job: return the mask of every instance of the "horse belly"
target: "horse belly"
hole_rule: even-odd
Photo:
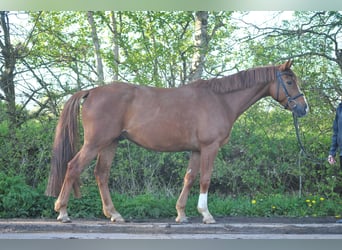
[[[169,122],[166,120],[161,121],[156,121],[138,126],[134,128],[130,128],[125,131],[126,138],[145,148],[150,149],[155,151],[170,152],[197,150],[198,148],[198,142],[197,142],[194,129],[190,129],[182,124],[178,124],[175,122]]]

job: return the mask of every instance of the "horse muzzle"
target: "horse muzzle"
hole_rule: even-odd
[[[307,104],[305,102],[304,104],[298,103],[294,103],[296,104],[291,107],[290,105],[290,108],[294,115],[296,115],[298,117],[302,117],[306,115],[309,111],[309,108]]]

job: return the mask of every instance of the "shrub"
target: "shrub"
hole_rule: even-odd
[[[0,172],[0,218],[17,217],[26,217],[33,216],[36,214],[32,213],[37,205],[36,200],[38,196],[38,193],[34,191],[31,187],[26,184],[23,177],[19,176],[7,176]]]

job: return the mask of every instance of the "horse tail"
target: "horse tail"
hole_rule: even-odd
[[[61,190],[67,168],[68,163],[75,155],[78,149],[79,145],[79,125],[80,107],[80,103],[83,98],[86,98],[89,92],[87,91],[79,91],[72,96],[66,103],[63,110],[57,125],[56,130],[54,142],[52,151],[51,164],[51,168],[47,186],[45,194],[49,196],[57,197]],[[80,197],[80,179],[78,178],[73,185],[74,192],[76,197]]]

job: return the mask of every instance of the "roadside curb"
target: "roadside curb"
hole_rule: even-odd
[[[46,233],[50,232],[71,233],[100,233],[123,234],[327,234],[341,234],[342,239],[342,224],[338,223],[265,223],[258,222],[248,223],[219,223],[210,225],[199,223],[180,224],[174,223],[154,222],[150,223],[144,222],[129,222],[121,224],[117,224],[102,220],[96,221],[75,220],[71,223],[64,224],[51,220],[0,220],[0,233]]]

